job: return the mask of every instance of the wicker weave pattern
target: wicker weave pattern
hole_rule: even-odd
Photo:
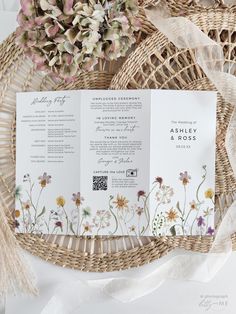
[[[179,50],[171,43],[157,30],[148,38],[133,52],[117,74],[113,77],[110,88],[115,89],[155,88],[162,89],[214,90],[215,89],[197,64],[192,50]],[[233,111],[233,107],[225,102],[220,95],[218,95],[217,118],[216,162],[216,222],[217,226],[219,222],[218,218],[222,217],[224,211],[233,201],[236,190],[236,181],[230,164],[228,160],[227,153],[225,147],[225,138],[228,125]],[[236,61],[235,57],[236,35],[236,15],[228,9],[215,12],[205,10],[200,13],[188,17],[205,32],[210,37],[222,45],[224,52],[226,61],[233,65]],[[209,249],[212,239],[208,238],[197,239],[192,237],[169,239],[172,245],[177,245],[182,247],[204,251]],[[235,234],[231,237],[235,240]]]
[[[117,89],[153,88],[166,89],[194,89],[205,90],[214,89],[196,62],[193,51],[189,50],[179,50],[165,38],[166,37],[157,31],[142,43],[128,59],[119,72],[113,77],[110,88]],[[216,153],[217,157],[216,166],[216,195],[232,193],[236,192],[236,182],[230,165],[228,159],[224,143],[226,132],[233,109],[231,105],[225,103],[222,98],[218,95],[217,124],[217,132]],[[199,26],[213,39],[222,44],[227,62],[235,62],[236,32],[236,16],[232,13],[226,12],[216,21],[215,14],[211,13],[197,14],[191,17],[192,21]],[[232,30],[228,29],[232,24]],[[211,28],[214,24],[214,29]]]
[[[230,11],[232,12],[236,10],[236,8],[235,1],[231,0],[232,1],[222,0],[169,0],[141,0],[139,4],[143,7],[157,6],[158,4],[165,5],[169,8],[170,11],[173,16],[184,15],[197,14],[195,13],[201,12],[206,9],[212,11],[217,12],[217,10],[228,9],[232,10]]]
[[[109,72],[103,71],[96,71],[81,75],[74,83],[55,82],[48,76],[44,76],[40,72],[36,71],[32,63],[24,56],[23,51],[16,46],[14,42],[15,37],[13,33],[0,47],[0,113],[1,117],[0,130],[0,166],[1,170],[0,179],[0,202],[4,207],[9,218],[9,222],[13,228],[14,223],[11,212],[14,208],[15,166],[15,92],[22,91],[53,90],[68,89],[107,89],[113,75],[112,71],[113,66],[108,65]],[[163,239],[155,243],[150,237],[143,238],[121,237],[87,237],[45,236],[20,234],[16,236],[22,247],[34,254],[53,263],[66,267],[74,268],[87,271],[107,271],[118,270],[145,264],[151,260],[159,258],[173,248]],[[139,36],[140,41],[142,38],[142,31]]]
[[[163,237],[154,239],[150,237],[141,238],[127,237],[108,238],[104,237],[87,237],[41,236],[22,234],[17,237],[23,248],[38,256],[55,264],[87,271],[108,271],[124,269],[142,265],[162,256],[177,246],[190,250],[206,252],[210,249],[212,237],[177,237],[173,238]],[[36,71],[33,65],[23,54],[22,50],[14,45],[14,33],[0,47],[0,113],[1,117],[0,130],[0,201],[9,215],[9,223],[13,225],[11,211],[14,207],[15,167],[15,92],[20,91],[72,89],[107,88],[113,76],[113,67],[109,66],[109,72],[97,71],[81,75],[75,82],[67,84],[56,82]],[[201,89],[212,88],[207,80],[195,62],[192,51],[179,51],[161,34],[155,33],[142,44],[136,50],[127,60],[119,73],[113,78],[111,88],[172,88]],[[219,97],[218,114],[217,173],[216,183],[217,189],[217,213],[220,217],[222,212],[232,201],[232,194],[236,189],[236,184],[226,154],[224,143],[226,128],[233,108],[225,103]],[[204,17],[198,14],[191,19],[197,21],[205,31],[224,45],[227,59],[232,59],[232,48],[235,42],[233,36],[235,21],[235,15],[231,13],[227,15],[223,14],[205,13]],[[145,19],[144,13],[140,9],[140,18],[144,20],[142,31],[137,38],[141,40],[149,34],[155,32],[155,28]],[[236,235],[232,236],[234,247],[236,247]],[[227,30],[228,34],[222,35],[222,29]]]

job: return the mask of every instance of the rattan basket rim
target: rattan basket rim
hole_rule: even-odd
[[[75,250],[69,247],[64,248],[53,242],[48,243],[43,239],[35,235],[18,235],[17,238],[22,247],[34,254],[46,260],[64,267],[68,267],[88,271],[111,271],[125,269],[132,267],[136,267],[150,262],[166,254],[174,248],[179,247],[189,250],[204,252],[208,251],[214,238],[210,237],[176,237],[174,238],[164,237],[156,239],[150,238],[147,243],[143,243],[141,238],[140,246],[132,247],[126,250],[109,253],[101,250],[95,254],[85,250]],[[4,43],[0,45],[0,78],[4,78],[8,73],[14,63],[20,60],[24,63],[23,52],[15,46],[13,33]],[[147,54],[147,48],[155,43],[149,43],[151,39],[146,39],[130,56],[121,68],[122,69],[126,68],[130,63],[132,58],[138,51],[144,59]],[[100,77],[102,82],[102,76],[107,83],[113,76],[110,72],[107,76],[104,71],[104,73],[94,72],[87,75],[87,82],[93,84]],[[107,239],[93,238],[93,241],[97,241],[101,249]],[[159,34],[158,42],[164,45],[167,43],[166,38]],[[79,78],[76,85],[85,84],[86,79],[86,75],[82,75],[81,83]],[[117,78],[121,70],[112,79],[111,89],[115,82],[118,82]],[[231,236],[234,248],[236,250],[236,236],[235,234]],[[77,87],[71,84],[63,87],[72,89]],[[58,86],[54,89],[61,89],[64,85]],[[128,238],[122,241],[133,241]],[[235,15],[229,12],[233,17],[235,21]],[[0,96],[2,91],[0,90]]]

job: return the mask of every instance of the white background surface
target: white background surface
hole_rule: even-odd
[[[143,313],[148,314],[168,314],[172,313],[179,314],[191,313],[192,314],[211,313],[236,314],[236,253],[233,254],[223,268],[210,283],[204,283],[180,281],[167,281],[157,290],[151,294],[136,301],[128,304],[122,304],[116,301],[109,299],[104,303],[96,304],[91,301],[83,305],[80,310],[74,313],[91,314],[91,313],[102,314],[121,314],[129,314],[134,313],[139,314]],[[81,279],[92,279],[103,278],[113,276],[124,276],[128,274],[131,276],[138,276],[158,267],[160,260],[138,269],[123,272],[106,274],[91,274],[61,268],[50,264],[43,261],[38,258],[28,255],[30,261],[38,279],[38,286],[40,290],[40,294],[38,298],[24,297],[9,297],[7,301],[6,314],[39,314],[50,298],[53,294],[58,284],[65,284],[71,281]],[[6,37],[9,33],[15,29],[16,25],[15,21],[16,13],[4,12],[0,12],[0,40]],[[0,9],[13,9],[13,1],[7,1],[5,8],[0,1]],[[205,302],[201,303],[204,297]],[[75,293],[80,293],[80,291],[75,291]]]

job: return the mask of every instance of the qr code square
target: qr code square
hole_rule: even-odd
[[[108,176],[93,176],[93,190],[96,191],[100,190],[105,191],[107,190],[107,186]]]

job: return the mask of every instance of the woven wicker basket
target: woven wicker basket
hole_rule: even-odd
[[[98,70],[90,73],[83,74],[76,80],[70,83],[60,82],[56,82],[36,70],[34,66],[30,60],[26,58],[22,50],[15,45],[15,34],[12,34],[4,43],[0,45],[0,113],[1,117],[0,130],[0,202],[5,209],[9,219],[9,224],[13,227],[12,213],[14,209],[15,167],[15,92],[24,91],[51,90],[80,89],[104,89],[108,88],[114,72],[124,60],[114,63],[100,64]],[[147,263],[150,259],[154,259],[158,258],[167,252],[170,248],[162,241],[156,244],[149,238],[140,239],[129,237],[86,237],[52,236],[42,236],[22,234],[18,234],[17,238],[21,246],[33,254],[51,262],[65,267],[69,267],[87,271],[108,271],[124,269]],[[146,26],[146,19],[142,8],[140,8],[139,18],[143,21],[141,30],[137,35],[137,43],[141,42],[149,33],[154,31],[155,28],[147,22],[148,26]]]
[[[55,264],[87,271],[108,271],[124,269],[145,264],[162,256],[177,246],[192,250],[204,252],[209,250],[213,238],[188,237],[169,238],[165,237],[157,238],[144,237],[140,238],[130,237],[93,237],[43,236],[23,234],[17,236],[18,240],[23,248],[36,255]],[[62,83],[58,84],[49,78],[36,71],[33,65],[24,55],[22,50],[15,46],[13,33],[0,47],[0,113],[1,117],[0,130],[0,200],[9,217],[9,223],[13,223],[11,213],[14,207],[15,169],[15,93],[19,91],[95,88],[107,88],[113,76],[112,71],[108,72],[97,71],[81,75],[75,82],[67,84]],[[128,59],[118,74],[113,78],[111,88],[168,88],[211,89],[212,87],[196,65],[192,51],[179,51],[172,45],[160,33],[155,32],[150,39],[146,39]],[[236,184],[229,164],[224,146],[224,139],[227,125],[233,108],[225,103],[219,97],[218,114],[218,129],[219,137],[217,151],[217,197],[218,201],[217,212],[221,213],[232,201],[232,196],[236,189]],[[210,36],[223,42],[228,52],[235,46],[232,35],[235,30],[235,22],[236,18],[233,13],[220,11],[215,17],[212,13],[197,14],[190,17],[207,33],[215,33]],[[150,33],[154,32],[155,28],[146,20],[142,12],[140,14],[144,20],[143,32],[139,35],[140,39]],[[226,40],[219,36],[225,29],[229,35]],[[171,64],[170,60],[175,61],[175,67]],[[224,198],[224,206],[220,203]],[[235,236],[232,242],[236,243]],[[155,72],[155,79],[152,78]],[[169,67],[164,69],[164,65]]]
[[[144,88],[202,90],[213,90],[214,88],[196,62],[193,51],[189,50],[179,50],[162,35],[158,30],[147,39],[131,54],[118,73],[113,77],[110,88],[115,89],[140,89]],[[233,110],[233,106],[225,102],[220,95],[218,95],[217,118],[216,162],[216,218],[217,216],[216,228],[224,212],[233,201],[236,190],[236,183],[234,175],[228,159],[225,144],[225,138],[227,129]],[[200,13],[189,16],[189,19],[201,28],[210,37],[221,44],[223,48],[225,56],[225,60],[232,63],[236,63],[235,53],[236,45],[236,15],[230,10],[221,10],[216,13],[211,10],[204,10]],[[175,238],[170,238],[169,242],[173,245],[205,252],[209,250],[212,240],[211,238],[207,237],[198,238],[194,237],[177,237]],[[236,235],[232,235],[234,246],[236,246]]]
[[[163,4],[167,6],[173,15],[184,15],[195,14],[198,12],[200,12],[205,9],[208,9],[216,12],[219,8],[219,10],[224,9],[230,9],[231,11],[235,11],[236,9],[236,5],[234,0],[176,0],[142,0],[141,3],[143,7],[155,6],[159,4],[163,5]]]

